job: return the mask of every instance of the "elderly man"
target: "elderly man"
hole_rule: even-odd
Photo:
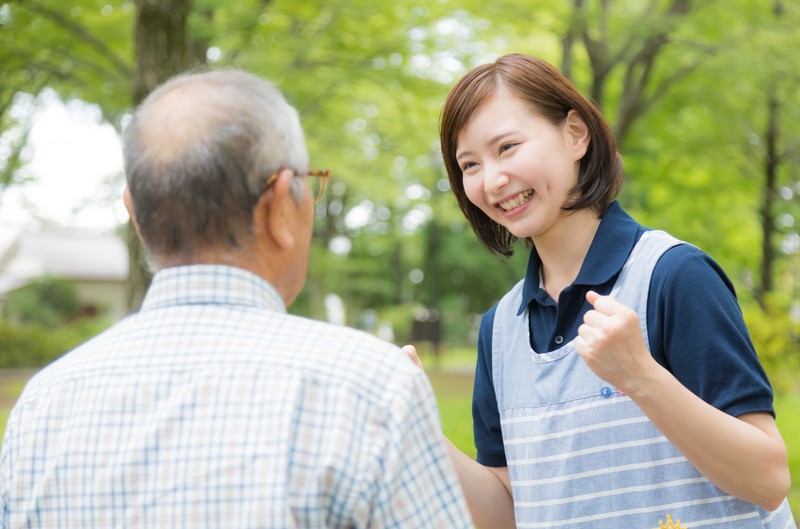
[[[257,77],[235,70],[179,75],[154,91],[139,108],[123,137],[127,183],[125,202],[157,270],[140,310],[44,369],[26,387],[10,416],[0,458],[0,528],[171,528],[463,528],[472,527],[458,482],[444,449],[434,397],[424,375],[398,348],[355,330],[289,315],[285,311],[304,286],[314,214],[312,187],[323,185],[328,173],[310,170],[298,114],[272,85]]]

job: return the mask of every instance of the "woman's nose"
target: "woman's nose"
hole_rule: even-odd
[[[508,182],[509,178],[499,165],[492,164],[484,166],[484,176],[483,180],[484,186],[484,191],[487,193],[494,193],[502,189]]]

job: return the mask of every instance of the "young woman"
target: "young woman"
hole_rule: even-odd
[[[469,72],[452,89],[443,108],[440,131],[442,152],[454,194],[479,239],[493,252],[509,256],[513,242],[520,238],[532,247],[526,275],[482,318],[473,401],[476,462],[449,445],[478,527],[566,528],[795,528],[786,498],[790,482],[785,445],[774,421],[771,387],[754,351],[731,283],[719,266],[698,248],[637,224],[614,200],[622,184],[622,169],[614,138],[599,111],[557,70],[538,58],[510,54]]]

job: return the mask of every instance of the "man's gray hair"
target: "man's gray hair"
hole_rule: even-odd
[[[285,167],[304,174],[308,168],[308,156],[298,113],[272,84],[247,72],[232,69],[209,72],[181,74],[155,89],[142,103],[122,134],[125,172],[142,238],[150,251],[157,256],[190,257],[197,251],[210,248],[235,250],[252,236],[251,226],[253,209],[269,176]],[[293,197],[299,202],[304,191],[301,179],[292,178]]]

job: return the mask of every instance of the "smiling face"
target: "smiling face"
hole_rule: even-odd
[[[527,103],[501,88],[480,105],[457,136],[456,159],[462,174],[464,191],[469,201],[495,222],[503,226],[516,237],[536,239],[558,232],[559,221],[569,214],[563,208],[576,186],[581,162],[589,143],[586,125],[576,112],[571,111],[561,123],[555,124],[539,114]]]

